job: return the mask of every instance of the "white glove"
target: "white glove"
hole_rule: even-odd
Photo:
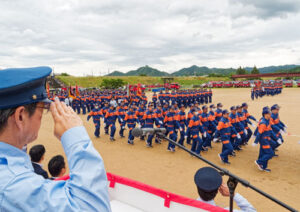
[[[287,127],[285,126],[284,128],[284,132],[287,133]]]
[[[138,128],[141,128],[141,126],[142,125],[138,124]]]
[[[159,121],[159,124],[163,125],[163,122],[161,121]]]
[[[187,137],[189,136],[185,135],[184,138],[187,139]]]
[[[253,122],[251,125],[252,127],[256,127],[256,126]]]
[[[205,131],[203,135],[204,138],[208,137],[207,136],[207,132]]]
[[[257,145],[257,143],[252,143],[252,146],[256,147]]]
[[[214,143],[217,142],[218,138],[214,138],[213,141]]]
[[[279,132],[282,136],[285,132],[283,130],[280,130]]]
[[[182,127],[178,128],[181,130],[179,131],[183,131]]]
[[[125,126],[122,126],[121,129],[125,129]]]
[[[248,133],[246,129],[244,129],[245,136],[246,135],[248,135]]]
[[[123,120],[124,119],[120,118],[120,121],[123,122]]]
[[[277,142],[280,146],[282,144],[282,140],[279,138],[277,141]]]
[[[237,134],[237,138],[240,139],[241,139],[241,138],[240,134]]]

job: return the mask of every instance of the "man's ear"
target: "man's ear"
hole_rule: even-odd
[[[17,127],[21,130],[23,129],[23,127],[25,116],[26,115],[25,108],[24,106],[21,106],[17,108],[13,116],[13,118]]]

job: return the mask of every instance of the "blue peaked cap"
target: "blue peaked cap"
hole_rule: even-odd
[[[198,170],[194,176],[194,181],[197,186],[197,187],[206,192],[211,192],[216,190],[221,186],[222,182],[222,178],[220,174],[216,169],[209,167],[203,167]]]
[[[48,67],[35,67],[33,68],[12,68],[8,69],[0,70],[0,109],[4,109],[13,108],[18,106],[25,105],[37,102],[50,102],[47,95],[46,86],[46,78],[52,73],[52,69]]]

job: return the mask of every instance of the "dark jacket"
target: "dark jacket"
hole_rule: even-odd
[[[43,170],[41,166],[37,164],[32,162],[32,167],[33,165],[34,171],[35,173],[42,176],[46,179],[48,179],[48,173],[44,170]]]

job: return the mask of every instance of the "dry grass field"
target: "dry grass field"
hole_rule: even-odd
[[[177,149],[175,153],[167,152],[167,141],[160,144],[154,144],[154,148],[149,149],[145,147],[145,143],[136,138],[133,146],[127,144],[127,138],[121,139],[116,132],[116,142],[110,142],[108,136],[103,134],[103,129],[101,126],[101,138],[95,138],[93,134],[94,128],[92,121],[86,122],[86,116],[80,115],[96,148],[100,153],[104,160],[107,171],[119,175],[137,180],[168,191],[192,198],[197,198],[197,192],[193,181],[194,173],[201,167],[206,166],[206,164],[181,150]],[[272,169],[272,173],[260,172],[253,162],[257,159],[259,147],[246,146],[243,151],[237,153],[237,157],[230,159],[231,165],[223,165],[219,160],[217,155],[221,150],[221,144],[213,144],[213,149],[207,152],[202,154],[205,158],[219,165],[228,169],[233,173],[247,180],[253,185],[259,188],[297,209],[300,209],[300,145],[299,143],[300,137],[284,135],[285,142],[278,150],[279,157],[271,160],[268,167]],[[281,120],[288,125],[288,131],[293,135],[300,135],[300,89],[296,88],[284,89],[282,94],[272,97],[265,97],[261,99],[253,101],[250,100],[250,89],[214,89],[213,103],[222,102],[225,108],[245,102],[249,102],[249,112],[258,119],[261,117],[261,110],[263,106],[270,106],[277,103],[281,106],[280,115]],[[33,144],[44,144],[46,148],[46,155],[43,167],[47,169],[47,164],[50,158],[57,154],[64,154],[60,142],[53,136],[53,121],[51,115],[47,114],[43,118],[41,129],[37,140]],[[238,184],[237,191],[249,200],[258,211],[286,211],[281,207],[255,192]],[[228,199],[218,195],[216,201],[217,204],[222,207],[228,206]],[[254,140],[250,140],[251,145]]]

